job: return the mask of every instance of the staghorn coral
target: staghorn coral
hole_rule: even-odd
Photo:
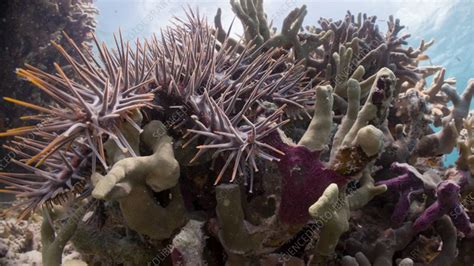
[[[258,47],[262,46],[266,49],[277,47],[286,52],[293,51],[296,60],[303,59],[310,70],[308,74],[312,77],[318,79],[323,78],[331,82],[333,86],[346,81],[351,76],[358,79],[372,77],[381,67],[387,67],[393,71],[401,81],[399,87],[405,80],[413,85],[420,80],[436,72],[441,67],[419,67],[417,63],[428,58],[424,52],[433,44],[433,40],[428,42],[422,41],[418,48],[404,47],[410,34],[398,35],[404,28],[398,19],[390,16],[387,22],[387,31],[384,36],[379,30],[376,23],[377,17],[364,14],[353,15],[349,11],[343,20],[335,20],[322,18],[318,21],[319,27],[309,26],[302,30],[303,21],[308,12],[305,5],[290,12],[284,20],[280,33],[271,30],[264,11],[262,1],[236,0],[231,2],[232,9],[244,26],[244,43],[253,43]],[[220,21],[220,10],[215,18],[215,24],[220,36],[225,36],[225,32]],[[348,54],[340,53],[340,49],[348,50]],[[344,62],[339,62],[340,58],[349,59]]]
[[[320,19],[319,25],[301,30],[307,11],[305,6],[293,10],[285,20],[280,33],[270,29],[261,0],[231,1],[231,6],[245,27],[244,39],[232,39],[221,23],[219,10],[214,20],[215,29],[196,11],[188,10],[186,19],[178,19],[158,36],[131,44],[116,35],[116,48],[110,49],[96,40],[97,58],[66,35],[71,51],[53,43],[70,67],[67,71],[56,65],[56,75],[29,65],[17,72],[53,99],[47,107],[12,99],[5,99],[40,112],[29,117],[31,126],[4,132],[1,136],[16,136],[6,147],[20,157],[14,162],[27,172],[0,173],[0,181],[9,186],[6,190],[22,199],[11,211],[20,210],[20,219],[33,214],[37,208],[52,209],[55,203],[80,211],[66,202],[96,202],[82,220],[65,222],[76,231],[60,241],[61,246],[70,239],[88,263],[106,264],[241,265],[289,263],[323,265],[342,263],[349,265],[390,265],[398,260],[403,264],[427,262],[437,265],[454,260],[457,236],[454,227],[470,236],[472,226],[458,194],[470,190],[470,144],[471,118],[466,118],[472,95],[472,83],[460,97],[451,86],[455,80],[444,78],[445,70],[437,66],[419,67],[418,63],[427,58],[426,51],[433,42],[422,42],[417,49],[406,47],[407,35],[398,36],[403,28],[398,20],[390,16],[386,35],[379,32],[375,17],[347,15],[342,21]],[[418,258],[406,254],[422,237],[444,243],[428,258]],[[458,140],[458,131],[461,136],[461,157],[456,166],[447,168],[439,164],[441,156],[451,151]],[[55,265],[60,261],[59,252],[51,238],[51,224],[44,218],[44,229],[50,229],[43,250],[45,263],[54,252]],[[387,230],[386,217],[391,215],[397,225]],[[431,86],[426,86],[426,78],[436,74]],[[434,132],[431,126],[444,126],[440,132]]]

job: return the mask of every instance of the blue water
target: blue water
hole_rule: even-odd
[[[441,7],[433,15],[433,17],[429,17],[422,21],[416,28],[414,35],[421,39],[421,35],[426,39],[430,39],[434,38],[436,41],[434,46],[428,52],[431,58],[431,63],[435,65],[443,65],[446,69],[446,77],[455,77],[457,81],[457,88],[458,92],[462,92],[470,78],[474,78],[474,5],[474,1],[467,0],[465,1],[456,1],[450,3],[446,9]],[[458,156],[458,152],[456,148],[453,152],[445,157],[445,165],[453,164]],[[474,100],[471,104],[471,110],[474,105]]]
[[[426,64],[441,65],[447,68],[447,77],[456,77],[458,92],[463,90],[469,78],[474,77],[474,1],[470,0],[440,1],[393,1],[355,1],[347,0],[343,1],[297,0],[265,0],[266,13],[279,29],[286,14],[296,7],[306,4],[308,8],[308,14],[305,20],[305,25],[317,25],[317,20],[321,17],[339,19],[343,18],[348,9],[354,14],[361,12],[377,16],[381,25],[381,30],[385,30],[386,20],[391,13],[400,19],[402,25],[407,25],[405,31],[411,33],[410,45],[417,47],[422,39],[429,40],[434,38],[436,42],[428,52],[431,60]],[[100,11],[97,30],[99,38],[112,45],[113,43],[112,34],[120,28],[127,39],[132,39],[150,36],[154,33],[159,33],[159,29],[168,24],[172,16],[184,16],[183,6],[199,7],[200,12],[208,17],[211,23],[218,7],[223,9],[223,24],[228,26],[234,17],[230,7],[229,1],[217,1],[195,0],[182,1],[170,0],[97,0],[96,3]],[[457,151],[445,157],[446,164],[452,164],[457,156]],[[234,31],[239,34],[243,29],[237,22]]]

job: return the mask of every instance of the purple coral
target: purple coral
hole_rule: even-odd
[[[407,164],[393,163],[391,167],[393,171],[401,172],[401,175],[391,179],[378,182],[377,181],[377,185],[387,185],[388,190],[395,191],[399,193],[399,199],[396,205],[393,213],[391,219],[395,224],[399,224],[403,222],[406,218],[408,216],[410,204],[410,198],[413,193],[419,192],[423,192],[424,184],[421,178],[421,174],[413,167]]]
[[[345,184],[350,178],[339,174],[335,171],[326,167],[320,160],[320,151],[311,151],[307,148],[303,146],[288,146],[280,148],[285,154],[278,163],[279,170],[283,177],[282,184],[282,195],[280,207],[278,214],[281,220],[286,223],[293,224],[302,224],[308,221],[310,217],[308,209],[313,203],[317,201],[324,191],[331,183],[335,183],[339,185]]]
[[[377,185],[387,185],[388,189],[393,191],[397,191],[400,195],[394,211],[392,215],[392,219],[396,224],[400,224],[405,220],[409,213],[410,202],[410,198],[413,193],[420,193],[431,190],[435,190],[435,184],[438,183],[436,190],[437,200],[418,217],[414,224],[414,231],[419,232],[424,231],[434,222],[446,214],[450,216],[455,226],[462,232],[467,235],[472,235],[473,227],[460,201],[460,188],[466,184],[466,175],[458,171],[451,173],[449,179],[441,182],[436,182],[439,180],[430,180],[422,175],[413,167],[407,164],[393,163],[391,169],[402,173],[403,174],[391,179],[378,182]]]
[[[467,236],[472,238],[474,235],[474,224],[471,223],[469,217],[466,213],[463,206],[460,201],[460,186],[453,181],[447,180],[439,184],[436,191],[437,198],[435,202],[423,212],[421,216],[414,222],[413,227],[416,232],[420,232],[425,230],[434,222],[440,219],[443,215],[447,214],[451,219],[456,228]]]

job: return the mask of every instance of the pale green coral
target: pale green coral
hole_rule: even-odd
[[[160,121],[152,121],[144,127],[143,132],[140,137],[142,142],[153,150],[153,154],[148,156],[124,158],[115,163],[106,176],[95,175],[96,183],[92,196],[98,199],[117,200],[120,204],[124,217],[129,227],[138,232],[155,239],[168,239],[176,229],[181,227],[186,222],[185,211],[179,187],[177,184],[180,172],[178,163],[173,155],[172,139],[165,133],[166,129]],[[162,191],[171,188],[171,201],[168,206],[162,207],[154,198],[153,193]]]
[[[332,118],[333,114],[332,109],[333,102],[332,87],[328,85],[329,86],[320,86],[316,87],[316,96],[315,109],[313,117],[311,122],[298,144],[306,147],[312,151],[320,151],[326,148],[329,140],[332,124],[333,123]]]
[[[315,250],[317,259],[323,259],[331,255],[334,251],[341,235],[349,229],[350,211],[359,209],[366,205],[374,197],[384,192],[388,189],[385,185],[379,186],[374,186],[373,179],[369,176],[368,171],[365,171],[363,176],[360,181],[361,187],[354,191],[350,191],[347,196],[344,190],[340,190],[336,184],[332,184],[328,186],[321,197],[308,210],[310,214],[316,221],[320,220],[324,221]]]
[[[51,210],[48,208],[43,208],[43,219],[41,227],[42,256],[43,265],[54,266],[62,265],[62,256],[64,248],[69,240],[73,237],[79,224],[91,205],[91,203],[87,203],[78,207],[69,217],[66,223],[60,227],[58,232],[55,231]]]
[[[253,232],[250,229],[252,225],[245,221],[244,212],[243,207],[242,209],[240,190],[239,186],[234,184],[223,184],[216,187],[216,198],[218,199],[216,209],[217,217],[220,226],[219,237],[229,257],[228,265],[247,265],[249,262],[249,258],[252,255],[256,255],[255,251],[262,242],[264,238],[264,234],[257,232]]]

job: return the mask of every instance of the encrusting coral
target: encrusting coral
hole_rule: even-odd
[[[19,219],[26,219],[41,207],[44,211],[43,228],[43,263],[60,266],[64,244],[70,240],[86,261],[91,264],[156,265],[279,265],[287,263],[319,265],[412,265],[418,263],[443,265],[456,259],[456,249],[464,250],[469,241],[457,242],[458,237],[469,239],[474,235],[469,201],[472,192],[473,154],[472,116],[468,116],[474,86],[472,80],[461,96],[456,93],[454,78],[445,79],[446,70],[438,66],[419,66],[432,42],[422,42],[418,48],[406,47],[408,35],[398,36],[404,28],[397,19],[389,16],[387,33],[380,33],[375,17],[347,14],[342,21],[320,18],[318,26],[302,27],[308,12],[306,5],[295,9],[285,18],[280,33],[272,29],[263,8],[263,0],[233,0],[230,5],[244,27],[243,39],[234,39],[221,22],[222,11],[218,9],[213,28],[197,11],[187,10],[186,19],[178,18],[158,36],[131,44],[119,34],[115,36],[116,47],[111,49],[95,40],[98,58],[65,35],[70,51],[52,42],[70,67],[67,71],[56,63],[54,75],[30,65],[16,72],[48,95],[52,102],[46,107],[10,98],[4,99],[40,113],[26,117],[32,125],[6,131],[0,136],[15,136],[5,147],[18,156],[12,161],[25,172],[0,172],[0,181],[8,186],[2,192],[15,194],[19,199],[9,213],[19,212]],[[461,155],[455,166],[442,166],[441,157],[452,151],[458,143]],[[51,217],[59,204],[78,217],[67,220]],[[437,246],[427,256],[413,246],[426,247],[422,239],[428,239]],[[435,74],[432,85],[426,86],[426,78]]]

